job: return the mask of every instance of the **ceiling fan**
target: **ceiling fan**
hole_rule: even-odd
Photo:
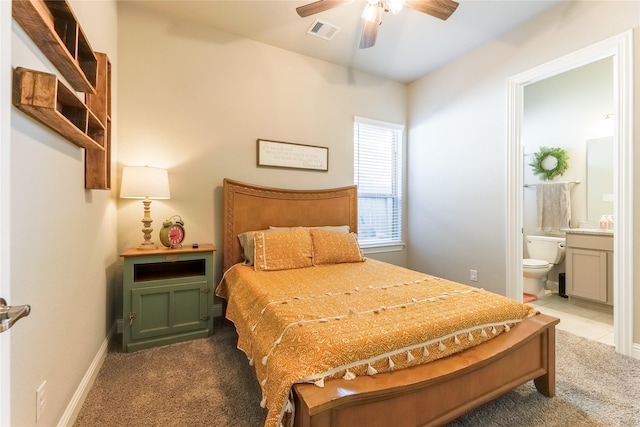
[[[367,0],[368,2],[362,15],[365,22],[359,45],[359,49],[365,49],[375,45],[379,27],[381,25],[383,12],[391,11],[395,15],[405,6],[443,20],[448,19],[457,8],[459,3],[453,0]],[[345,3],[350,2],[354,0],[319,0],[296,8],[298,15],[304,17],[335,8]]]

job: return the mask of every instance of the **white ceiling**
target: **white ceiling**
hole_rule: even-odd
[[[333,9],[304,18],[298,17],[295,8],[313,1],[287,0],[207,0],[194,1],[184,0],[144,0],[137,3],[143,7],[168,14],[173,17],[206,25],[230,33],[312,57],[401,82],[408,83],[451,61],[457,57],[505,33],[557,4],[562,0],[459,0],[460,5],[448,20],[444,21],[405,7],[398,15],[385,12],[375,47],[363,50],[357,49],[362,29],[361,15],[367,0],[356,0]],[[327,41],[305,33],[317,18],[342,28],[331,41]]]

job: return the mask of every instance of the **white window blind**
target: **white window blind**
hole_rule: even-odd
[[[366,247],[392,245],[401,243],[402,237],[402,193],[401,188],[402,178],[402,135],[404,127],[400,125],[356,117],[354,121],[354,181],[358,188],[358,239],[361,246]]]

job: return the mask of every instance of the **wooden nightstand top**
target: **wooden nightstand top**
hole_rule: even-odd
[[[136,248],[130,248],[124,251],[120,256],[125,257],[156,255],[163,255],[184,254],[206,252],[214,252],[217,250],[214,244],[199,244],[199,248],[194,248],[190,245],[185,245],[181,248],[171,249],[164,247],[160,247],[153,250],[143,250]]]

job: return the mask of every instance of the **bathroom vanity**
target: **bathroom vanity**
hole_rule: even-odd
[[[585,229],[577,228],[575,229],[566,229],[566,270],[566,293],[572,303],[607,312],[613,312],[613,230]]]

